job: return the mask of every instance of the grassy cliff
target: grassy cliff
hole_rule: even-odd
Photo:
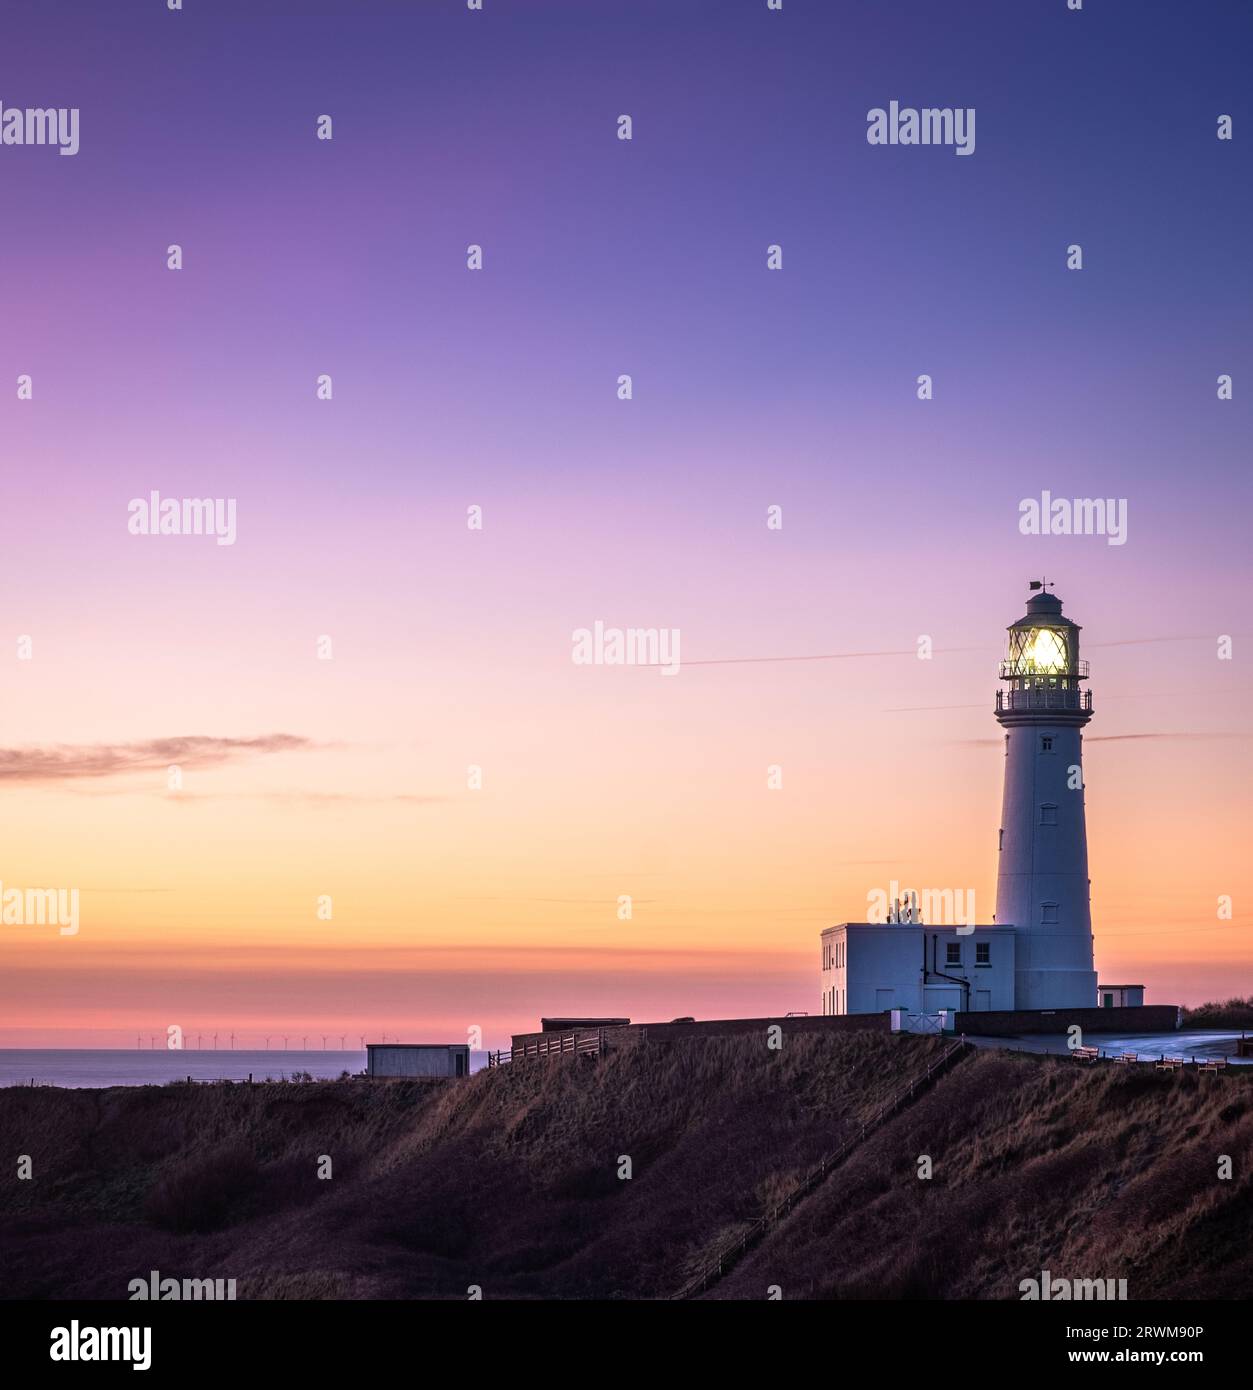
[[[0,1295],[125,1298],[127,1281],[156,1269],[163,1277],[236,1278],[240,1298],[464,1297],[472,1284],[489,1297],[664,1297],[857,1127],[858,1121],[944,1048],[939,1039],[853,1034],[794,1036],[777,1052],[755,1037],[647,1045],[593,1058],[559,1058],[507,1067],[457,1083],[369,1082],[154,1087],[97,1091],[0,1090],[0,1128],[6,1152],[0,1184]],[[1252,1076],[1128,1072],[1040,1057],[981,1052],[962,1063],[869,1140],[706,1296],[762,1298],[773,1284],[788,1297],[1017,1297],[1017,1280],[1040,1274],[1128,1278],[1131,1296],[1248,1296],[1253,1290]],[[33,1178],[16,1179],[19,1154],[30,1154]],[[1233,1178],[1218,1178],[1220,1154],[1232,1156]],[[934,1176],[918,1178],[919,1156],[930,1156]]]

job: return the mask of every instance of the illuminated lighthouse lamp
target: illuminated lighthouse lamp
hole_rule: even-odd
[[[1088,676],[1088,663],[1078,658],[1080,627],[1061,615],[1061,602],[1046,590],[1044,581],[1034,581],[1031,587],[1042,591],[1028,603],[1028,614],[1009,629],[1006,659],[1001,663],[1000,676],[1011,682],[1010,691],[1073,691],[1075,704],[1079,703],[1078,682]],[[1070,702],[1063,696],[1062,704]]]

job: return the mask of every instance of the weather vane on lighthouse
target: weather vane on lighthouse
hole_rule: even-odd
[[[1049,588],[1055,587],[1055,581],[1051,581],[1041,578],[1041,580],[1034,580],[1030,581],[1029,586],[1030,590],[1043,590],[1047,592]]]

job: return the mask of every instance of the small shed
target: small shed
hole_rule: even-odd
[[[1114,985],[1098,984],[1098,1006],[1103,1008],[1124,1007],[1143,1007],[1145,985]]]
[[[468,1044],[367,1044],[367,1075],[373,1077],[406,1077],[448,1079],[468,1076],[470,1071],[470,1050]]]

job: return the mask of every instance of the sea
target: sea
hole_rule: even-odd
[[[280,1081],[307,1073],[317,1079],[337,1079],[344,1073],[357,1076],[365,1071],[366,1056],[363,1050],[288,1050],[186,1049],[143,1049],[0,1049],[0,1087],[40,1085],[68,1088],[157,1085],[180,1081]],[[1157,1035],[1092,1035],[1090,1039],[1107,1056],[1134,1050],[1145,1062],[1165,1055],[1200,1060],[1225,1056],[1233,1066],[1253,1061],[1235,1057],[1237,1032],[1181,1032]],[[1036,1035],[1019,1038],[975,1038],[981,1046],[1066,1054],[1068,1048],[1065,1036]],[[471,1051],[471,1072],[487,1066],[487,1051]]]
[[[291,1079],[296,1072],[322,1080],[364,1073],[366,1062],[365,1051],[306,1050],[146,1049],[0,1049],[0,1087],[19,1085],[48,1085],[66,1088],[161,1085],[177,1081],[259,1081]],[[471,1052],[471,1072],[486,1066],[487,1052]]]

